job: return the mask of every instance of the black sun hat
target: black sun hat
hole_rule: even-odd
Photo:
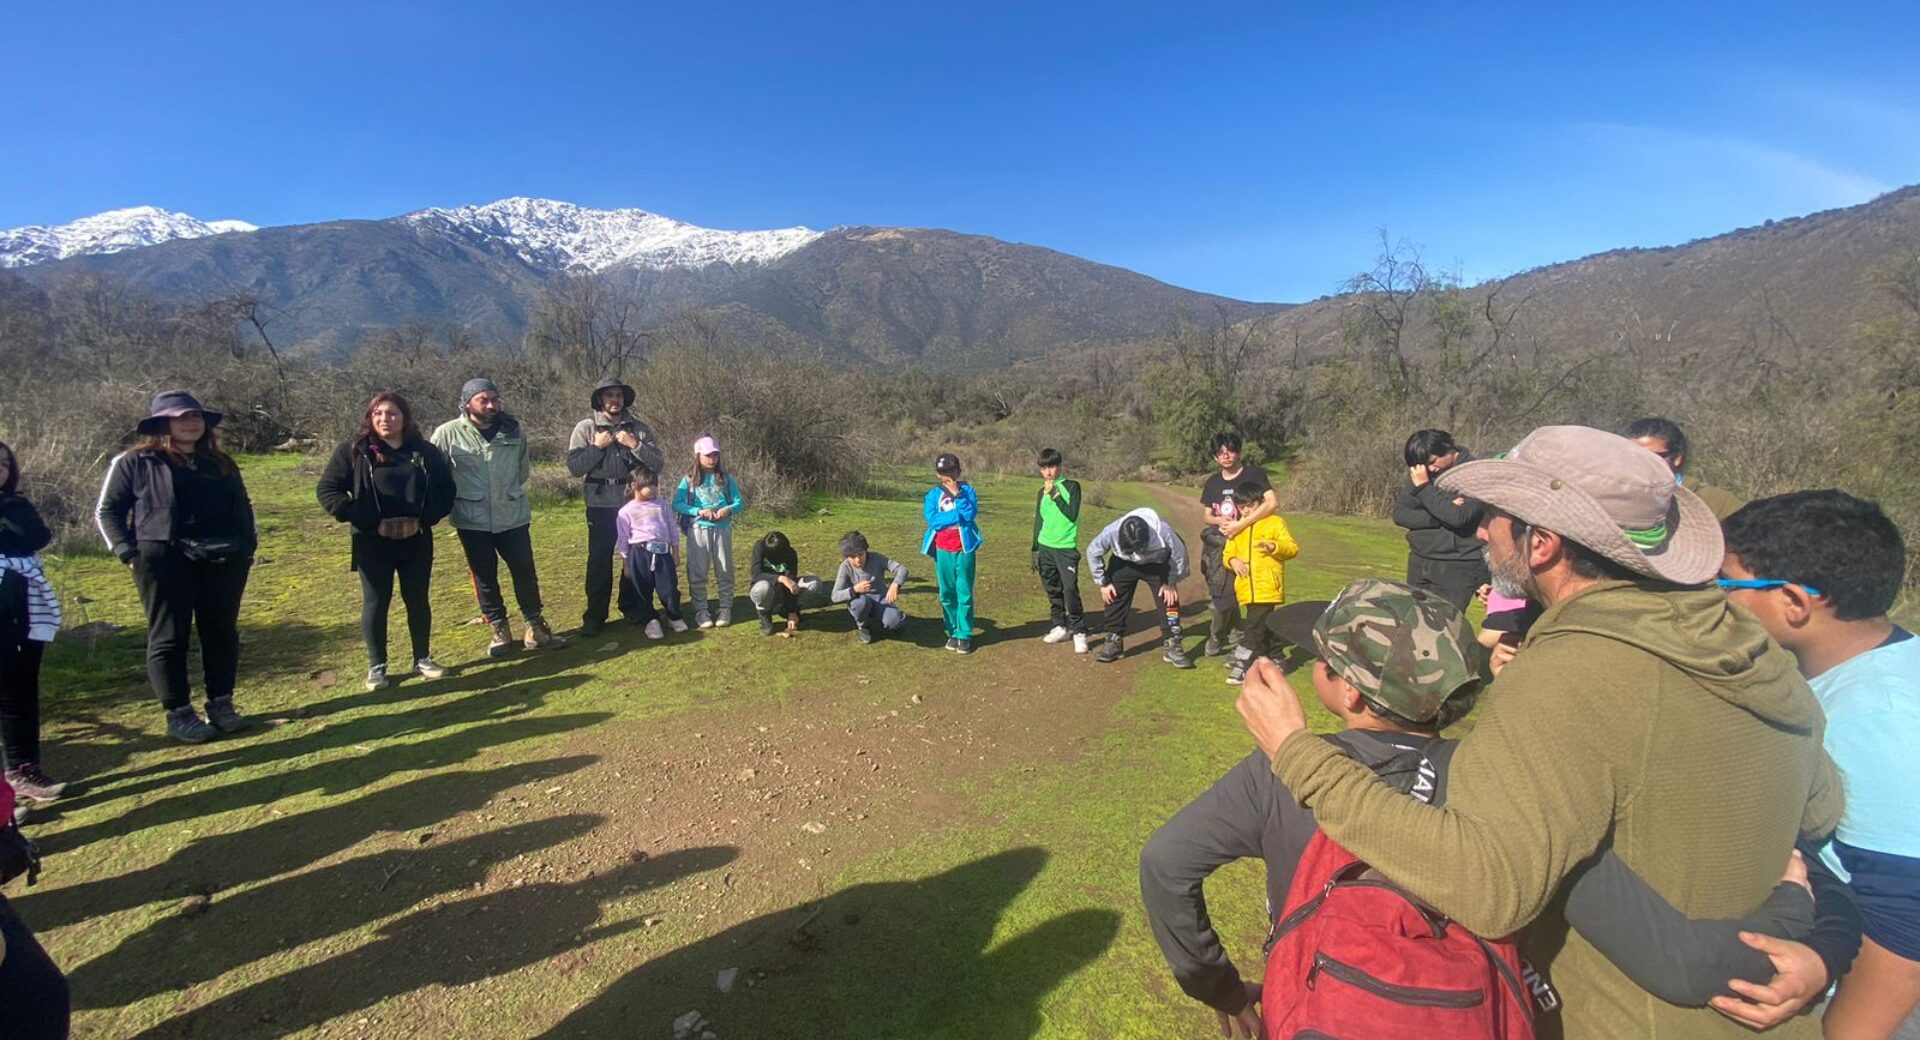
[[[223,413],[206,409],[193,395],[183,390],[168,390],[155,395],[151,400],[149,414],[135,426],[138,433],[156,433],[162,429],[166,420],[196,412],[200,413],[209,429],[217,426],[223,417]]]

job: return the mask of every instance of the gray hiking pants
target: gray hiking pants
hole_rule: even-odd
[[[731,609],[734,596],[734,574],[731,524],[707,528],[696,523],[691,529],[686,542],[686,565],[688,581],[688,599],[696,613],[704,611],[709,600],[708,591],[709,572],[713,575],[720,609]]]

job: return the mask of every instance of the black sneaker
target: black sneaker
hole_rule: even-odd
[[[1244,666],[1237,663],[1227,669],[1226,682],[1231,685],[1243,685],[1245,674],[1248,669]]]
[[[867,626],[857,626],[857,634],[858,642],[862,644],[872,644],[875,640],[874,634]]]
[[[578,631],[581,638],[591,638],[598,635],[604,629],[604,620],[585,620]]]
[[[950,637],[946,640],[945,649],[951,651],[958,651],[960,640]]]
[[[251,725],[250,721],[235,708],[232,697],[209,699],[206,709],[208,721],[221,732],[229,734],[243,731]]]
[[[973,648],[970,639],[955,639],[953,648],[955,652],[961,655],[968,655],[973,652]]]
[[[774,626],[771,616],[768,612],[762,611],[758,613],[758,621],[760,630],[763,636],[771,636],[774,632]]]
[[[1104,642],[1100,651],[1094,659],[1099,663],[1112,663],[1118,661],[1124,653],[1123,641],[1119,636],[1109,635]]]
[[[217,735],[217,731],[204,720],[199,715],[191,706],[167,711],[167,733],[172,738],[188,744],[202,744],[212,741]]]

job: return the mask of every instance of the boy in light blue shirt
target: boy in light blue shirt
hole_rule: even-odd
[[[1907,558],[1901,533],[1877,506],[1836,490],[1799,492],[1756,501],[1730,515],[1724,523],[1727,553],[1720,583],[1734,603],[1754,613],[1778,643],[1795,655],[1826,716],[1825,747],[1843,776],[1847,805],[1833,840],[1822,854],[1856,892],[1866,927],[1861,952],[1841,983],[1823,1024],[1827,1036],[1920,1037],[1920,832],[1915,799],[1920,796],[1920,641],[1887,617],[1902,588]]]

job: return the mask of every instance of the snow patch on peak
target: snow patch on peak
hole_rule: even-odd
[[[598,210],[554,200],[513,197],[482,205],[426,209],[395,218],[400,223],[504,245],[524,262],[548,270],[583,270],[596,273],[620,266],[660,269],[767,263],[793,252],[821,237],[821,233],[802,227],[754,231],[726,231],[699,227],[639,209]]]
[[[181,239],[258,230],[254,224],[236,220],[201,221],[191,216],[147,205],[107,211],[57,226],[30,226],[0,231],[0,268],[14,268],[81,255],[109,253]]]

